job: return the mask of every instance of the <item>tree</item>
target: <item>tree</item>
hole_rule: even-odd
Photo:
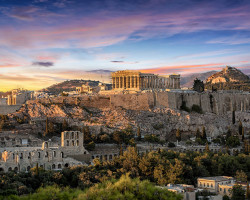
[[[247,186],[246,195],[246,199],[249,200],[250,199],[250,195],[249,182],[247,180]]]
[[[67,131],[69,128],[67,121],[66,122],[65,118],[62,124],[62,131]]]
[[[206,131],[204,126],[202,126],[202,130],[201,137],[203,140],[207,140],[207,138]]]
[[[85,145],[85,148],[90,151],[93,151],[95,148],[95,143],[93,141],[89,142],[89,143]]]
[[[199,128],[197,128],[196,133],[196,139],[201,138],[201,134]]]
[[[137,138],[140,142],[141,138],[141,131],[139,126],[137,129]]]
[[[238,128],[239,134],[240,135],[242,135],[243,127],[242,122],[240,120]]]
[[[193,86],[193,90],[199,92],[203,92],[204,90],[204,85],[203,81],[200,80],[196,78],[194,81]]]
[[[229,147],[236,147],[240,145],[240,142],[238,136],[230,136],[226,141],[226,145]]]
[[[247,175],[244,171],[240,170],[241,171],[237,170],[236,173],[236,180],[239,182],[247,182]]]
[[[235,124],[235,110],[233,110],[232,115],[232,123]]]
[[[231,200],[245,200],[245,191],[241,185],[235,184],[233,187],[231,192],[232,194]]]
[[[205,150],[207,152],[209,152],[210,151],[208,143],[206,143]]]
[[[230,200],[229,196],[225,195],[224,195],[222,200]]]
[[[5,124],[4,120],[1,120],[0,125],[0,131],[2,131],[5,125]]]
[[[48,133],[54,133],[55,131],[54,127],[54,123],[50,121],[48,125]]]
[[[243,143],[245,138],[244,133],[244,128],[242,128],[242,141]]]
[[[84,137],[84,143],[86,144],[92,141],[91,138],[91,136],[89,126],[84,126],[82,129],[82,130]]]
[[[180,143],[181,139],[181,133],[179,129],[179,127],[176,131],[176,138]]]
[[[160,200],[158,199],[165,200],[181,200],[182,196],[161,188],[155,186],[147,180],[142,181],[141,182],[139,178],[135,179],[131,179],[127,173],[126,175],[122,175],[120,179],[116,181],[107,181],[103,183],[94,186],[87,190],[84,194],[80,194],[77,199],[87,199],[91,200],[100,199],[143,199]]]

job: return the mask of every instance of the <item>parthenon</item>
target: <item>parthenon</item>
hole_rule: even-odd
[[[140,71],[128,70],[122,70],[124,71],[119,71],[111,73],[112,77],[112,86],[113,90],[138,90],[159,89],[179,89],[180,87],[180,75],[176,74],[160,76],[158,75],[147,73],[141,73]]]

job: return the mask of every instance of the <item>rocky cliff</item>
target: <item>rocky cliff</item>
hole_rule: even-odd
[[[17,112],[8,116],[12,119],[26,119],[24,124],[16,124],[16,129],[31,133],[44,132],[45,128],[45,120],[48,116],[49,121],[58,124],[66,120],[71,127],[78,127],[89,126],[92,133],[99,134],[101,130],[107,133],[111,133],[119,129],[124,129],[130,125],[136,134],[137,127],[140,127],[142,135],[151,134],[160,135],[162,139],[167,138],[173,138],[177,129],[180,129],[187,138],[193,135],[198,127],[201,131],[202,126],[205,126],[208,135],[214,136],[225,133],[229,126],[237,132],[237,125],[240,120],[248,133],[250,129],[249,96],[246,94],[216,94],[209,93],[199,94],[194,92],[185,94],[177,92],[170,92],[154,93],[150,93],[134,94],[106,96],[96,96],[68,97],[60,97],[52,99],[42,99],[33,101],[29,101]],[[187,108],[191,108],[193,104],[200,105],[203,110],[202,114],[195,112],[188,112],[180,110],[179,107],[185,100]],[[232,125],[232,109],[236,110],[236,124]]]
[[[250,78],[239,70],[239,69],[232,67],[227,66],[227,67],[222,70],[222,71],[216,73],[209,77],[206,81],[206,85],[205,85],[207,89],[211,89],[228,90],[241,90],[250,91]]]
[[[238,69],[234,67],[227,66],[227,67],[223,69],[223,70],[212,75],[208,78],[206,82],[209,83],[213,83],[211,84],[217,83],[234,82],[246,82],[250,81],[250,78]]]

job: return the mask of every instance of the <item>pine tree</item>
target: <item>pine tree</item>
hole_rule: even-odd
[[[202,130],[201,138],[204,140],[206,140],[207,139],[205,127],[203,125]]]
[[[141,132],[140,127],[138,127],[137,132],[137,139],[140,140],[141,140]]]
[[[196,139],[201,137],[201,134],[199,128],[197,128],[196,133]]]
[[[205,150],[207,152],[209,152],[210,151],[208,143],[206,143]]]
[[[239,129],[239,134],[242,135],[242,130],[243,128],[241,120],[239,123],[238,131]]]
[[[179,129],[177,129],[176,134],[176,138],[180,143],[181,139],[181,133]]]
[[[243,143],[245,138],[244,135],[244,127],[242,127],[242,141]]]
[[[232,115],[232,123],[235,124],[235,110],[233,110]]]
[[[64,118],[64,120],[62,124],[62,131],[67,131],[68,129],[68,124],[66,120]]]
[[[46,117],[46,124],[44,136],[46,136],[48,133],[48,117]]]

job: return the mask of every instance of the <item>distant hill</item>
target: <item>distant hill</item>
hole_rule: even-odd
[[[190,88],[193,87],[193,83],[196,78],[200,79],[200,80],[204,81],[209,77],[217,72],[218,71],[207,71],[209,72],[201,73],[197,73],[191,74],[184,76],[181,77],[181,85],[182,87],[186,87]]]
[[[216,73],[207,78],[206,83],[206,88],[208,89],[212,89],[212,87],[214,88],[226,90],[241,90],[250,91],[250,80],[249,76],[245,74],[238,69],[234,67],[227,66],[226,68],[222,69],[222,71]]]
[[[53,85],[39,91],[50,92],[48,93],[58,94],[64,91],[70,92],[68,91],[73,91],[77,88],[75,87],[79,87],[84,84],[87,84],[91,86],[97,86],[99,83],[99,81],[85,80],[69,80],[59,83]]]

